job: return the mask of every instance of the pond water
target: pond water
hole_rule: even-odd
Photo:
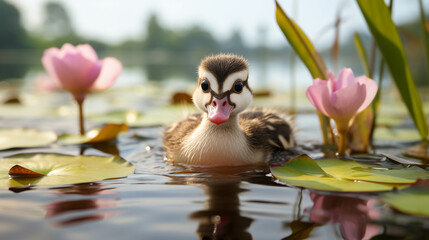
[[[414,217],[395,212],[378,201],[376,195],[366,194],[337,194],[310,191],[284,185],[273,180],[267,169],[230,168],[226,169],[195,169],[170,165],[165,162],[161,138],[164,127],[148,127],[144,128],[132,128],[120,136],[116,143],[82,146],[64,146],[56,145],[40,148],[13,150],[1,152],[1,157],[20,152],[57,152],[69,154],[88,154],[103,155],[107,153],[116,153],[134,164],[136,168],[135,173],[126,178],[107,180],[91,183],[50,187],[37,186],[28,188],[0,189],[0,239],[305,239],[427,239],[429,235],[429,219]],[[301,149],[313,156],[320,156],[320,151],[312,146],[319,141],[319,131],[315,114],[299,114],[296,121],[301,133],[297,136]],[[0,126],[7,127],[37,126],[41,129],[64,130],[75,124],[74,119],[45,118],[28,120],[8,118],[0,120]],[[396,152],[408,144],[396,145],[386,144],[379,146],[386,151]]]

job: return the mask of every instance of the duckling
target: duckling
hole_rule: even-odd
[[[204,113],[191,115],[183,120],[174,123],[167,128],[164,134],[163,139],[167,160],[173,163],[177,163],[193,165],[228,166],[258,165],[266,163],[273,151],[286,149],[294,146],[295,142],[292,127],[287,121],[273,113],[257,109],[245,110],[252,103],[253,94],[248,82],[249,72],[248,63],[243,57],[230,54],[220,54],[207,57],[202,60],[198,68],[198,84],[193,94],[193,104]]]

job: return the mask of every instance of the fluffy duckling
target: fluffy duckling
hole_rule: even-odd
[[[275,114],[256,109],[246,110],[252,101],[253,95],[248,81],[249,73],[247,61],[242,57],[229,54],[221,54],[213,56],[209,56],[202,60],[198,70],[198,84],[193,94],[193,103],[204,113],[192,115],[183,120],[174,123],[168,127],[164,135],[163,140],[169,162],[196,165],[223,166],[231,166],[254,165],[266,163],[272,153],[277,150],[287,149],[295,145],[293,131],[289,123]]]

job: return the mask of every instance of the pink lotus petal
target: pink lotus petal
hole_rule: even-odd
[[[102,68],[100,74],[91,89],[92,90],[104,90],[110,87],[115,81],[121,72],[122,70],[122,65],[120,61],[115,58],[111,57],[106,57],[102,62]]]
[[[73,54],[77,54],[77,51],[75,47],[69,43],[65,43],[61,48],[59,52],[58,57],[63,57],[64,55]]]
[[[329,116],[329,115],[325,109],[326,105],[323,103],[323,99],[328,97],[329,96],[329,92],[327,84],[327,82],[319,79],[315,79],[312,85],[307,89],[306,94],[307,97],[314,106],[325,115]]]
[[[88,44],[79,45],[76,47],[66,42],[60,49],[54,48],[46,49],[42,58],[42,62],[45,68],[52,78],[56,79],[59,84],[66,90],[73,94],[76,99],[83,100],[86,94],[95,89],[102,90],[111,86],[123,68],[121,64],[117,59],[111,58],[107,58],[103,61],[99,61],[95,50]]]
[[[355,78],[351,69],[347,68],[343,68],[340,72],[336,80],[332,72],[327,72],[329,80],[324,82],[319,79],[315,79],[312,85],[307,89],[306,96],[313,105],[325,115],[335,120],[338,129],[346,131],[352,119],[360,112],[367,108],[374,98],[377,92],[377,85],[373,80],[363,76],[361,77]]]
[[[340,89],[345,88],[353,84],[355,81],[354,75],[351,69],[349,68],[343,68],[338,75],[335,86],[335,90],[333,91],[336,91]]]
[[[330,97],[331,107],[332,105],[335,112],[331,112],[331,117],[335,119],[351,119],[355,115],[362,104],[365,100],[366,96],[366,90],[365,86],[355,82],[354,84],[347,87],[339,90],[332,94]]]
[[[377,93],[378,88],[376,82],[373,80],[365,76],[361,76],[355,79],[357,81],[364,86],[365,86],[366,90],[366,96],[365,100],[360,107],[357,112],[358,113],[362,111],[368,107],[371,103],[375,97]]]
[[[57,74],[53,65],[53,61],[52,59],[58,55],[60,51],[58,48],[50,48],[46,50],[45,50],[43,55],[42,58],[42,63],[44,67],[50,76],[54,79],[60,84]]]
[[[87,59],[91,61],[98,61],[98,57],[96,52],[95,51],[89,44],[81,44],[83,45],[79,45],[76,47],[77,51]]]
[[[53,65],[56,71],[57,76],[63,88],[70,92],[75,93],[87,93],[97,78],[101,70],[101,63],[97,61],[98,62],[93,62],[88,60],[81,55],[77,54],[69,54],[65,55],[61,58],[53,57]]]

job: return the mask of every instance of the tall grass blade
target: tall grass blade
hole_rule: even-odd
[[[372,34],[387,65],[403,100],[417,128],[422,139],[426,139],[428,135],[428,127],[426,118],[423,112],[422,103],[415,85],[410,72],[403,48],[398,32],[393,22],[388,8],[385,4],[383,0],[357,0],[359,6]]]
[[[426,27],[426,22],[423,4],[422,0],[419,0],[420,16],[422,30],[423,38],[423,42],[425,47],[426,57],[426,65],[427,63],[426,70],[427,78],[429,78],[429,42],[428,31]]]
[[[354,36],[354,42],[361,61],[362,65],[364,69],[365,75],[369,77],[370,78],[372,78],[372,73],[370,72],[370,68],[368,62],[367,56],[363,45],[360,37],[358,33],[355,33]]]
[[[282,31],[290,44],[306,66],[310,72],[313,78],[318,78],[326,80],[328,79],[327,74],[327,70],[326,66],[319,53],[315,49],[313,45],[305,34],[297,24],[291,19],[287,16],[280,6],[276,0],[276,19],[279,26]],[[328,128],[329,120],[330,119],[318,112],[320,122],[322,131],[322,136],[325,144],[333,143],[329,137],[329,132]]]

